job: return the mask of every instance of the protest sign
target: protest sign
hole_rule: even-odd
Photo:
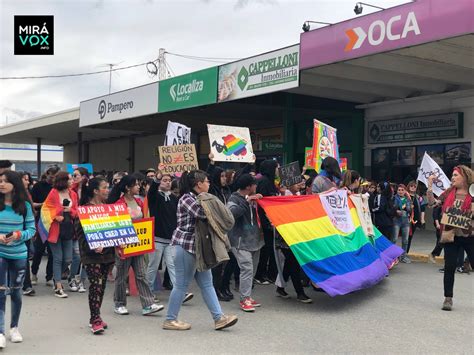
[[[91,249],[95,249],[101,247],[117,247],[126,244],[139,243],[139,239],[133,227],[132,221],[125,204],[105,204],[103,205],[90,205],[78,207],[78,215],[87,241]]]
[[[436,176],[436,180],[433,183],[432,187],[433,193],[438,196],[442,194],[450,185],[450,181],[447,177],[443,171],[435,161],[425,152],[421,165],[418,176],[417,181],[420,181],[428,187],[428,178],[432,175]]]
[[[334,158],[339,162],[339,153],[337,139],[337,129],[334,128],[324,123],[314,119],[313,134],[313,165],[315,166],[315,170],[319,172],[320,170],[322,161],[327,157],[330,156]]]
[[[472,212],[470,208],[466,211],[462,210],[461,208],[464,202],[464,200],[456,199],[451,207],[448,207],[442,216],[441,223],[445,225],[457,228],[468,230],[471,226]]]
[[[312,147],[305,147],[305,163],[304,168],[307,169],[314,169],[313,158],[313,156]]]
[[[123,254],[125,258],[129,257],[149,253],[153,252],[155,250],[154,233],[154,217],[150,218],[147,218],[135,220],[133,222],[133,226],[139,239],[139,243],[129,244],[123,249]]]
[[[238,127],[214,125],[208,124],[208,130],[211,149],[211,152],[214,156],[213,161],[229,161],[253,163],[254,161],[254,156],[249,129],[246,127]]]
[[[364,194],[352,194],[349,196],[355,207],[361,224],[363,230],[366,236],[374,236],[375,234],[372,221],[371,214],[368,202],[368,197]]]
[[[179,123],[168,121],[167,131],[164,144],[165,146],[176,145],[191,144],[191,128]]]
[[[189,144],[185,145],[181,145],[163,146],[158,147],[159,154],[162,173],[170,174],[181,173],[187,171],[195,170],[199,169],[198,163],[197,156],[194,144]]]
[[[348,166],[348,163],[347,158],[340,158],[339,160],[339,164],[341,171],[342,172],[348,171],[347,170]]]
[[[281,166],[279,169],[280,182],[282,186],[288,187],[300,183],[302,180],[301,173],[298,160],[287,165]]]
[[[323,207],[330,220],[335,227],[342,232],[347,234],[353,232],[355,228],[353,223],[348,205],[348,199],[347,190],[341,190],[337,190],[326,193],[322,193],[318,194]]]
[[[66,169],[68,173],[72,174],[78,167],[82,167],[86,169],[87,169],[88,173],[91,174],[93,173],[93,168],[92,164],[88,163],[83,163],[85,164],[66,164]]]

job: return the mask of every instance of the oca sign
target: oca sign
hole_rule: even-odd
[[[344,50],[347,52],[360,48],[365,43],[366,39],[371,46],[377,46],[381,44],[386,40],[393,41],[402,39],[407,37],[409,33],[413,32],[416,35],[420,35],[421,32],[414,12],[409,12],[405,19],[400,15],[391,17],[387,22],[380,20],[376,20],[370,24],[366,31],[362,27],[358,27],[347,30],[345,32],[349,40]],[[394,28],[394,24],[401,21],[405,21],[401,32],[395,33]]]

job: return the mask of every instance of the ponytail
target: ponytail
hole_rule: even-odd
[[[100,185],[102,182],[106,182],[106,179],[102,177],[96,177],[89,180],[83,181],[81,188],[81,198],[79,202],[79,205],[84,205],[89,204],[91,200],[94,196],[94,190],[98,190]]]
[[[179,189],[181,197],[183,195],[191,192],[197,184],[199,182],[204,182],[207,177],[207,173],[201,170],[192,170],[194,171],[187,172],[187,171],[183,173],[180,179],[179,184]]]
[[[121,178],[121,179],[119,183],[115,185],[114,186],[111,191],[108,198],[107,203],[111,204],[116,202],[120,199],[121,195],[126,193],[127,192],[127,188],[131,188],[136,184],[137,180],[134,176],[130,175],[126,175]]]

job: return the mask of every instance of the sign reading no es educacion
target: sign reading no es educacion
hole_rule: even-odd
[[[164,112],[176,110],[203,105],[215,103],[217,99],[217,67],[207,69],[203,70],[164,80],[159,82],[159,99],[158,112]]]
[[[463,113],[448,113],[446,114],[432,115],[380,121],[371,121],[367,123],[368,144],[376,144],[388,142],[415,141],[422,140],[430,140],[456,138],[463,138]]]

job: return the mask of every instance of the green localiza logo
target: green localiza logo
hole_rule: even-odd
[[[159,86],[159,97],[158,112],[164,112],[186,108],[215,103],[217,100],[217,76],[218,70],[216,67],[207,69],[160,81]]]

